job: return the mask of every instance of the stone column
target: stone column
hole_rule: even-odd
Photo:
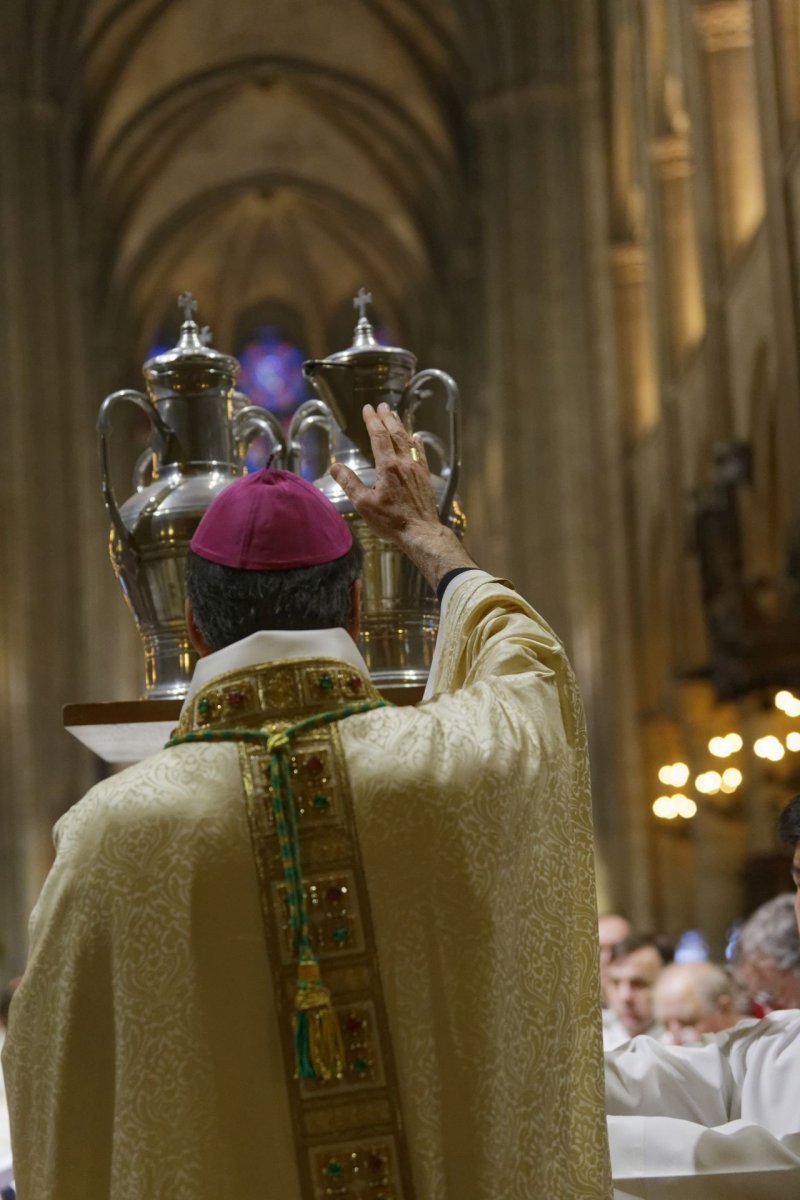
[[[659,421],[660,401],[653,320],[650,302],[651,289],[647,251],[640,242],[615,242],[611,249],[611,266],[614,285],[615,325],[619,379],[623,410],[623,425],[627,437],[632,440],[651,429]]]
[[[756,8],[754,15],[756,77],[757,81],[766,204],[766,229],[769,242],[770,274],[774,334],[777,353],[775,385],[777,397],[779,483],[784,512],[789,514],[790,528],[782,533],[792,555],[800,544],[800,493],[796,485],[798,457],[800,453],[800,256],[796,231],[800,206],[796,181],[796,123],[800,114],[795,106],[800,100],[800,4],[780,5],[781,24],[776,27],[764,6]],[[787,92],[789,75],[794,89]],[[783,74],[775,69],[782,64]]]
[[[0,352],[4,378],[0,440],[4,462],[0,478],[3,518],[0,528],[0,895],[5,954],[0,971],[6,975],[23,968],[27,918],[52,857],[51,825],[99,775],[100,764],[63,731],[60,714],[63,703],[130,694],[130,653],[124,637],[118,637],[122,607],[106,557],[106,524],[99,491],[94,419],[101,398],[91,383],[85,354],[78,216],[74,176],[74,120],[67,106],[48,96],[29,93],[35,65],[28,58],[24,78],[9,80],[0,100]]]
[[[483,468],[464,480],[468,512],[483,511],[472,542],[481,563],[508,575],[562,635],[573,661],[586,704],[593,760],[596,827],[610,887],[600,902],[628,907],[639,917],[646,905],[646,856],[638,852],[639,829],[629,823],[630,811],[640,804],[637,749],[632,739],[632,633],[627,606],[625,523],[614,359],[607,349],[613,326],[607,255],[608,212],[604,192],[603,128],[599,116],[601,97],[594,5],[580,3],[527,5],[546,45],[559,48],[564,61],[527,62],[527,72],[502,75],[502,63],[492,62],[493,89],[474,100],[472,115],[479,153],[482,230],[482,310],[484,314],[484,388],[480,414],[471,407],[470,460]]]
[[[753,40],[753,12],[750,0],[711,0],[696,6],[695,21],[704,62],[717,196],[718,240],[723,263],[727,264],[750,239],[763,219],[765,206]]]
[[[684,134],[670,133],[656,137],[651,144],[651,154],[654,163],[659,206],[662,247],[662,260],[666,286],[670,358],[673,370],[678,366],[688,352],[700,342],[705,331],[705,317],[692,186],[692,165],[689,138]]]
[[[774,0],[771,5],[774,24],[774,44],[777,66],[777,78],[780,100],[781,119],[787,138],[800,122],[800,5],[797,0]]]

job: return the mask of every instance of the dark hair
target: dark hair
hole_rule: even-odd
[[[783,842],[793,848],[800,842],[800,795],[793,798],[780,815],[778,823],[778,835]]]
[[[331,562],[313,566],[271,571],[257,571],[223,566],[209,561],[189,550],[186,569],[186,593],[191,605],[196,625],[211,651],[218,650],[256,632],[266,629],[298,630],[346,627],[351,619],[351,585],[360,576],[362,555],[356,539],[345,555]]]
[[[674,956],[674,949],[671,943],[662,935],[643,932],[634,932],[611,947],[610,961],[614,962],[644,948],[654,948],[660,956],[663,965],[671,963]]]

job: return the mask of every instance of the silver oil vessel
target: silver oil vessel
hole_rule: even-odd
[[[234,390],[239,368],[237,360],[210,347],[208,330],[201,330],[192,316],[198,305],[188,292],[177,301],[185,315],[176,347],[147,361],[143,367],[147,394],[129,388],[114,392],[102,402],[97,421],[104,498],[111,520],[110,557],[143,643],[145,662],[145,699],[175,699],[185,696],[197,657],[188,640],[184,618],[184,572],[189,543],[200,520],[212,500],[233,479],[245,473],[245,449],[256,434],[266,435],[274,466],[283,466],[285,439],[276,418]],[[118,505],[110,478],[109,441],[114,410],[122,403],[132,403],[145,413],[153,429],[148,447],[134,468],[133,494]]]
[[[374,480],[375,464],[362,416],[362,405],[386,402],[400,416],[410,436],[416,431],[423,440],[431,467],[440,520],[462,535],[467,523],[456,493],[461,463],[459,391],[452,377],[433,367],[416,373],[416,358],[410,350],[380,345],[365,312],[372,296],[362,288],[353,303],[360,313],[351,347],[326,358],[307,360],[303,371],[318,395],[298,408],[288,432],[288,454],[290,469],[299,470],[302,437],[313,426],[323,430],[327,438],[329,464],[344,463],[369,487]],[[327,470],[315,483],[351,525],[361,545],[364,558],[360,647],[375,685],[397,700],[417,698],[428,677],[438,628],[438,602],[423,577],[397,547],[374,534],[354,510],[348,498]],[[420,407],[431,398],[447,406],[448,444],[434,434],[417,428]]]

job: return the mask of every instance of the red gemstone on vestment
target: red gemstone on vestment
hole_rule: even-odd
[[[365,1019],[354,1014],[352,1014],[345,1020],[345,1031],[352,1034],[362,1032],[366,1024]]]
[[[332,885],[326,889],[325,896],[327,901],[332,904],[341,902],[344,894],[343,889],[337,885]]]
[[[370,1171],[374,1173],[378,1173],[384,1169],[386,1165],[386,1157],[376,1152],[368,1154],[367,1161],[367,1165]]]
[[[317,755],[311,755],[307,760],[306,766],[310,771],[317,772],[321,770],[323,766],[322,759]]]
[[[357,676],[354,676],[349,679],[349,685],[352,690],[357,692],[361,690],[363,686],[363,682],[361,678]]]
[[[244,701],[244,695],[241,691],[235,690],[227,693],[226,698],[228,703],[233,706],[238,706]]]

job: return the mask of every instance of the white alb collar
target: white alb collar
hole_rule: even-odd
[[[347,662],[368,677],[368,669],[355,643],[342,627],[317,630],[278,630],[260,631],[198,660],[182,709],[182,713],[198,691],[216,678],[228,672],[270,662],[298,658],[334,658]]]

